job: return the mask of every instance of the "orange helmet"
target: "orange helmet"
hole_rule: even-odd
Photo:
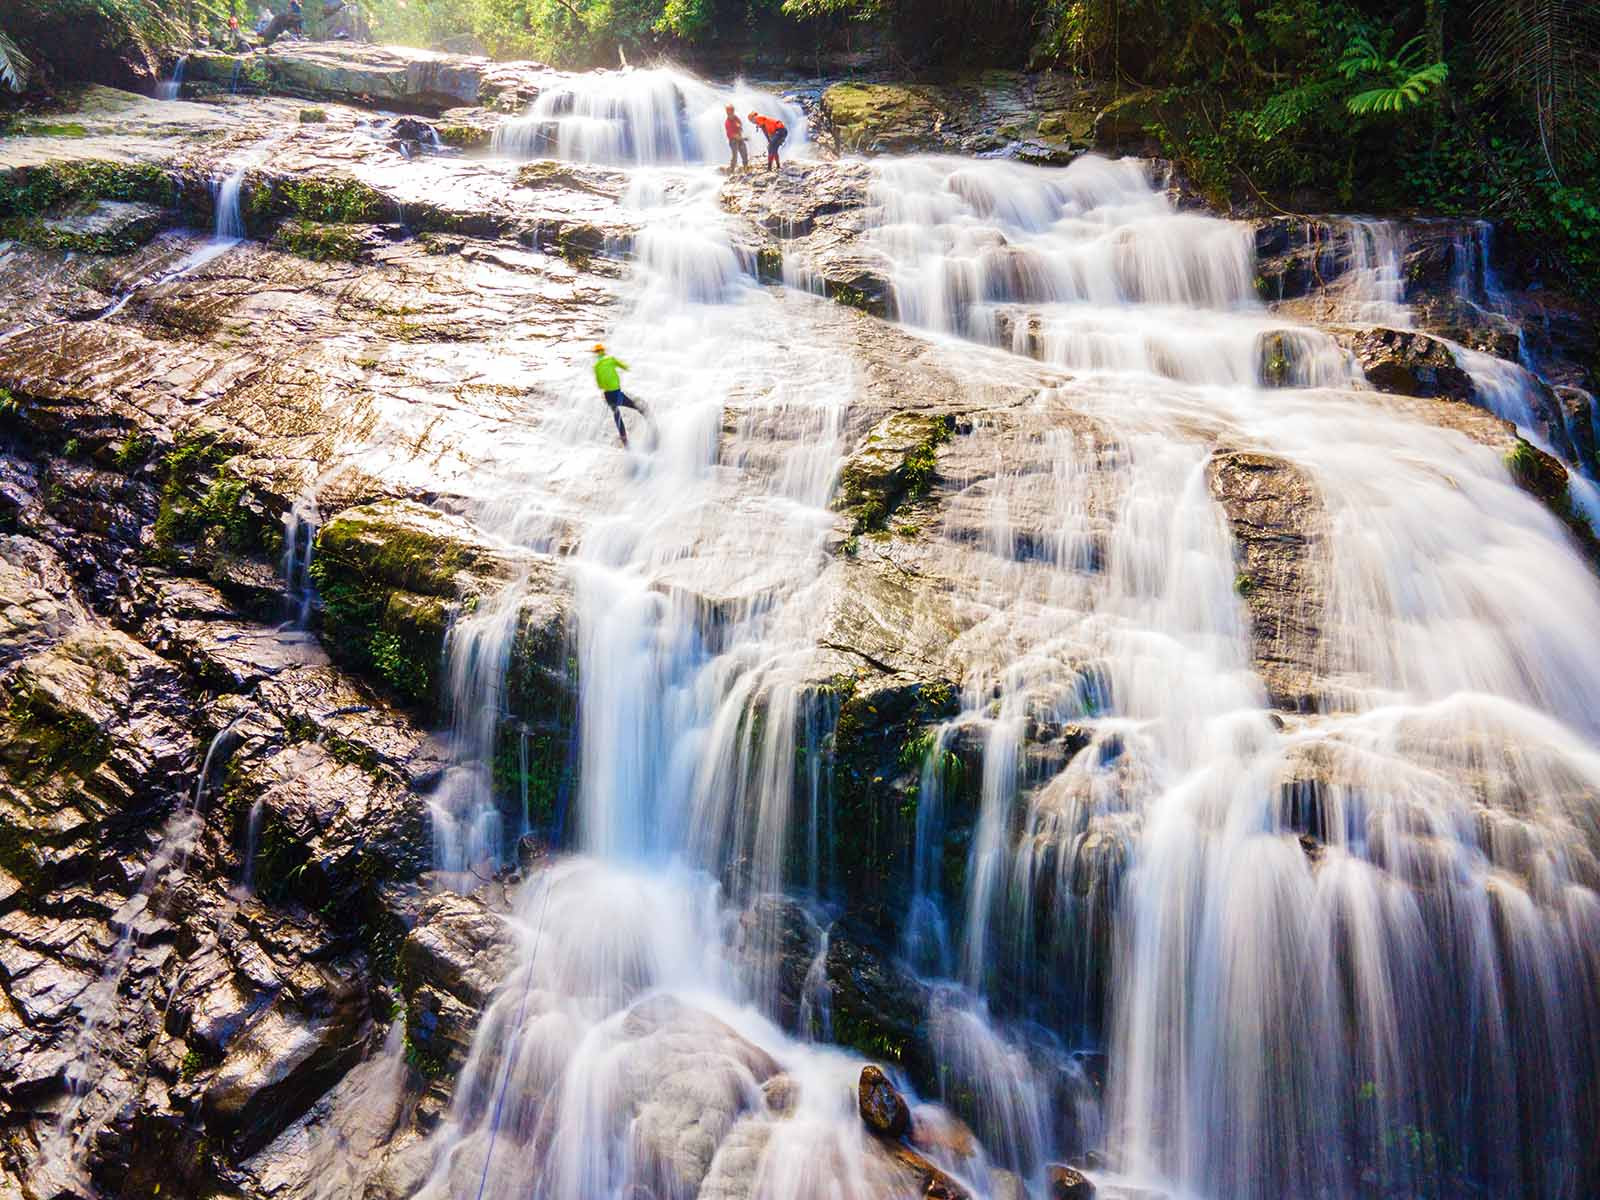
[[[753,122],[758,119],[758,115],[754,110],[748,114],[748,119]]]
[[[604,344],[597,343],[593,347],[593,353],[598,354],[604,354],[606,350]]]

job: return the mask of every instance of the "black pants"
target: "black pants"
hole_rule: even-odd
[[[627,396],[621,389],[605,392],[604,397],[610,408],[623,446],[628,447],[628,437],[621,411],[625,407],[640,413],[648,422],[653,420],[645,407],[639,402]]]
[[[786,127],[767,137],[768,151],[767,168],[771,169],[781,166],[779,159],[779,150],[786,140],[788,132]]]

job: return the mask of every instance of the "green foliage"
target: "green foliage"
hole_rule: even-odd
[[[1346,107],[1353,114],[1399,113],[1418,104],[1435,89],[1442,85],[1449,71],[1445,62],[1424,62],[1423,36],[1419,35],[1408,42],[1390,58],[1364,34],[1358,34],[1349,44],[1339,65],[1339,72],[1348,81],[1363,81],[1371,85],[1346,99]]]
[[[365,257],[364,227],[345,224],[313,222],[290,217],[280,224],[273,237],[273,244],[278,248],[301,257],[320,262],[327,261],[356,262]]]
[[[433,683],[432,670],[429,664],[409,653],[404,642],[395,634],[380,630],[372,634],[368,646],[368,650],[374,670],[403,698],[420,704],[431,695]]]
[[[1573,155],[1593,155],[1600,147],[1600,8],[1590,0],[1479,0],[1473,11],[1473,49],[1487,89],[1508,94],[1533,113],[1541,153],[1552,175],[1561,175]]]
[[[32,68],[31,62],[21,49],[4,31],[0,29],[0,84],[15,93],[21,93],[26,89]]]

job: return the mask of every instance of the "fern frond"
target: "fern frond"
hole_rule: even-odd
[[[1382,53],[1366,35],[1355,35],[1347,46],[1338,68],[1341,74],[1347,79],[1353,79],[1361,75],[1375,73],[1382,70],[1387,63]]]
[[[4,32],[0,30],[0,84],[19,94],[26,88],[31,69],[31,63],[18,46]]]

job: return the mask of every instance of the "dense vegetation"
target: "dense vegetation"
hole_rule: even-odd
[[[1212,193],[1256,195],[1278,206],[1386,210],[1413,208],[1500,217],[1550,269],[1592,294],[1600,283],[1600,7],[1583,0],[1425,0],[1384,4],[1358,0],[1082,0],[1053,7],[1035,60],[1154,90],[1146,110],[1165,147]]]
[[[1022,65],[1069,70],[1139,94],[1137,116],[1207,193],[1289,209],[1425,210],[1498,217],[1519,236],[1538,267],[1593,295],[1600,282],[1600,6],[1587,0],[906,0],[360,0],[379,38],[583,66],[664,53],[741,60],[765,51],[797,58],[871,46],[895,73]],[[0,21],[0,86],[27,75],[30,59],[60,62],[63,45],[98,27],[102,44],[121,50],[183,38],[191,24],[218,29],[231,11],[251,23],[259,10],[283,8],[284,0],[15,0]],[[305,6],[313,35],[322,6],[313,0]]]

